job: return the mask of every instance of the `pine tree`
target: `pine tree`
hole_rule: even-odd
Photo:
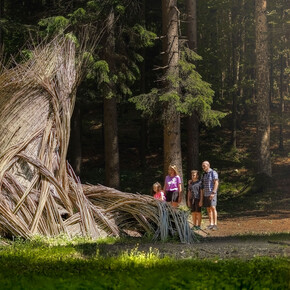
[[[255,10],[256,30],[256,85],[257,107],[257,138],[258,160],[258,174],[264,174],[270,177],[272,176],[271,158],[270,151],[270,117],[269,94],[269,75],[268,52],[268,46],[267,39],[268,35],[266,13],[267,0],[256,0]]]

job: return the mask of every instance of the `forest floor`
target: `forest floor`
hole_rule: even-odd
[[[241,195],[234,199],[221,201],[221,208],[226,210],[219,214],[217,231],[205,230],[208,223],[207,217],[204,217],[202,224],[203,230],[196,232],[203,237],[203,242],[201,247],[206,249],[210,245],[212,245],[212,249],[202,255],[206,256],[210,256],[216,253],[225,257],[229,256],[233,257],[278,256],[282,255],[290,257],[290,154],[290,128],[289,123],[284,128],[284,152],[278,150],[278,142],[272,142],[271,147],[273,153],[272,160],[273,180],[271,186],[264,192],[252,194],[251,192],[244,195]],[[278,137],[277,135],[278,127],[273,127],[273,140],[277,141]]]
[[[290,233],[290,176],[290,157],[277,157],[273,167],[273,178],[275,182],[272,186],[272,190],[265,193],[262,193],[257,196],[250,197],[248,196],[239,198],[236,202],[238,204],[230,204],[228,205],[231,209],[230,213],[220,214],[219,217],[219,227],[218,231],[213,231],[201,232],[201,236],[220,237],[253,234]],[[259,208],[253,208],[252,203],[259,204]],[[204,218],[204,224],[207,225],[207,220]]]
[[[239,205],[235,207],[234,212],[219,215],[217,231],[207,230],[206,227],[209,223],[205,215],[202,224],[202,230],[195,231],[198,240],[193,244],[182,244],[176,241],[170,241],[165,243],[159,242],[152,243],[137,239],[134,241],[117,243],[113,245],[100,245],[100,252],[107,253],[111,255],[118,255],[123,252],[127,252],[133,251],[137,248],[140,252],[148,252],[153,251],[161,257],[168,256],[178,259],[194,258],[203,259],[225,259],[229,258],[250,259],[257,257],[281,257],[290,258],[290,190],[290,178],[280,185],[281,190],[278,195],[276,190],[275,195],[272,199],[262,198],[260,203],[266,203],[265,208],[260,210],[244,210],[241,206],[241,211],[237,211]],[[188,222],[191,224],[190,217]]]
[[[290,258],[290,181],[289,174],[290,158],[287,153],[273,158],[273,177],[274,181],[270,188],[266,192],[255,194],[250,193],[242,194],[233,198],[227,199],[221,198],[220,205],[221,211],[219,214],[217,231],[207,230],[208,220],[206,212],[203,212],[202,230],[195,231],[198,241],[192,245],[186,244],[182,244],[176,241],[170,241],[165,243],[159,242],[152,243],[137,239],[128,242],[122,242],[111,245],[100,245],[100,252],[107,253],[111,255],[118,255],[125,251],[134,251],[137,247],[138,251],[145,252],[155,251],[160,257],[169,256],[179,259],[194,258],[202,259],[206,258],[211,259],[223,259],[230,258],[251,259],[255,257],[281,257]],[[188,223],[192,224],[190,215]],[[288,140],[287,146],[290,145]]]
[[[193,245],[169,244],[158,244],[157,249],[163,255],[168,255],[175,256],[179,258],[194,257],[203,258],[251,258],[259,256],[267,256],[269,257],[282,256],[290,258],[290,122],[288,122],[284,128],[284,151],[278,149],[279,131],[278,126],[272,126],[272,143],[271,141],[273,179],[269,188],[263,192],[243,192],[241,191],[231,197],[221,196],[219,203],[217,207],[218,213],[218,231],[207,230],[208,220],[205,210],[203,213],[202,230],[194,232],[200,237],[200,242]],[[247,140],[248,136],[255,132],[255,128],[251,127],[240,133],[240,143],[244,142],[248,148],[252,146]],[[239,169],[240,179],[243,174],[243,169]],[[228,172],[232,174],[234,166]],[[254,155],[252,148],[250,158]],[[189,216],[189,224],[192,220]],[[146,248],[149,245],[141,245]],[[245,174],[250,174],[246,170]],[[229,173],[225,172],[224,176]]]

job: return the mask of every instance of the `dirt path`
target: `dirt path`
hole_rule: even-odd
[[[260,201],[261,205],[261,209],[247,210],[236,211],[240,207],[236,207],[230,214],[220,214],[218,221],[218,231],[207,230],[208,220],[205,216],[202,223],[202,231],[195,232],[205,239],[199,244],[193,246],[198,257],[213,257],[216,255],[221,258],[232,257],[236,257],[249,258],[259,256],[277,256],[290,257],[290,179],[289,175],[290,161],[290,157],[276,157],[273,167],[273,178],[276,182],[273,186],[273,193],[266,197],[262,196]]]
[[[290,258],[290,179],[289,175],[290,161],[290,157],[276,157],[273,169],[273,178],[276,182],[273,185],[273,194],[249,197],[239,200],[239,203],[232,208],[226,213],[220,212],[218,222],[218,231],[207,230],[208,218],[205,216],[202,223],[202,230],[196,231],[196,233],[199,237],[199,241],[192,245],[187,245],[175,243],[165,243],[145,244],[141,243],[137,248],[141,251],[149,251],[150,247],[163,256],[167,255],[178,258],[208,258],[213,259],[236,258],[249,259],[262,256],[273,257],[285,257]],[[245,201],[247,205],[242,204]],[[259,204],[258,208],[255,203]]]
[[[218,224],[218,230],[216,231],[206,230],[207,221],[203,223],[203,227],[204,231],[198,231],[198,233],[204,237],[208,236],[211,237],[220,237],[235,236],[251,234],[263,234],[286,233],[290,233],[290,212],[282,212],[278,213],[273,213],[262,216],[254,216],[232,217],[225,218],[221,217]]]
[[[146,253],[153,253],[161,257],[169,256],[178,259],[198,258],[199,259],[219,259],[238,258],[247,260],[258,257],[277,257],[290,258],[290,235],[274,236],[254,238],[255,237],[247,237],[240,238],[234,237],[210,237],[212,238],[201,239],[193,244],[183,244],[176,242],[172,243],[168,242],[164,243],[161,242],[151,243],[138,242],[134,243],[118,243],[113,245],[101,244],[97,246],[100,255],[111,256],[119,255],[125,252],[129,254],[132,253],[134,256],[137,252]]]
[[[192,258],[205,259],[203,258],[216,259],[236,258],[245,259],[251,259],[257,257],[285,257],[290,259],[290,179],[286,170],[290,165],[290,158],[282,158],[275,163],[274,172],[274,179],[278,181],[273,187],[273,194],[246,197],[246,199],[240,199],[236,205],[232,200],[227,202],[231,202],[226,213],[220,212],[218,222],[218,231],[207,230],[208,220],[207,216],[204,216],[202,224],[202,230],[195,231],[199,240],[192,245],[177,243],[167,243],[158,242],[154,243],[134,242],[129,244],[101,245],[103,252],[112,255],[116,255],[126,251],[137,250],[143,252],[148,252],[153,251],[161,257],[165,256],[169,256],[180,259]],[[188,221],[191,223],[191,216]]]
[[[168,256],[179,259],[195,258],[202,259],[220,259],[237,258],[246,260],[258,257],[281,257],[290,259],[290,211],[280,207],[276,207],[271,210],[261,211],[249,211],[241,215],[231,217],[222,215],[219,219],[218,230],[216,231],[207,230],[208,220],[205,218],[202,224],[202,230],[195,231],[198,240],[193,244],[183,244],[176,242],[168,242],[144,243],[142,240],[139,244],[137,238],[135,243],[123,243],[111,245],[99,245],[101,253],[112,255],[118,255],[124,252],[136,252],[136,250],[142,252],[151,252],[155,253],[161,257]],[[284,204],[288,206],[289,202]]]

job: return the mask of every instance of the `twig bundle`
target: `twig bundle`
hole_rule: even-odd
[[[134,232],[142,235],[146,232],[155,238],[165,240],[170,234],[179,236],[181,242],[191,243],[194,237],[187,222],[186,214],[173,208],[165,203],[154,200],[152,197],[120,192],[100,185],[96,186],[81,185],[66,160],[70,130],[70,121],[75,101],[75,91],[80,79],[83,51],[77,51],[74,43],[71,39],[64,36],[59,36],[49,43],[38,47],[32,52],[32,57],[26,62],[22,64],[17,64],[14,68],[5,70],[0,76],[0,225],[2,233],[29,238],[35,234],[54,236],[63,233],[70,235],[85,235],[95,238],[110,235],[117,236],[123,233]]]

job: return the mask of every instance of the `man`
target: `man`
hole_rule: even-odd
[[[217,230],[217,212],[216,208],[217,202],[217,191],[219,183],[218,176],[217,172],[210,168],[210,164],[207,160],[202,163],[202,169],[204,170],[204,174],[202,178],[202,193],[201,200],[203,200],[203,206],[207,208],[208,215],[210,224],[207,228],[213,230]]]

